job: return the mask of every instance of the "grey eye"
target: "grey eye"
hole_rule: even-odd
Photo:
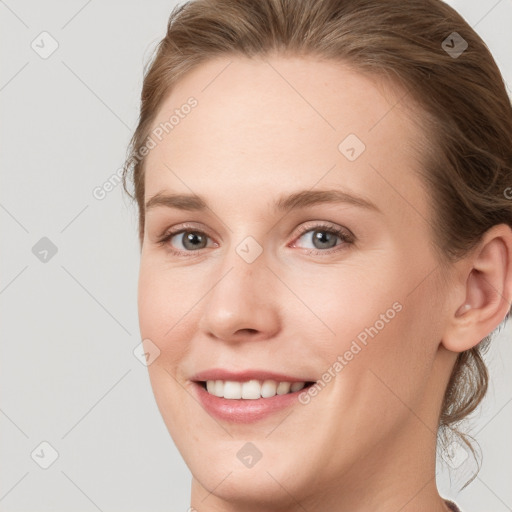
[[[179,240],[183,247],[176,247],[180,250],[196,250],[204,248],[207,246],[207,241],[208,237],[204,234],[199,232],[191,231],[183,231],[185,232],[178,233],[171,238],[171,245],[174,239]]]
[[[309,241],[312,245],[312,247],[307,247],[305,248],[322,249],[329,249],[337,245],[336,240],[341,237],[335,233],[329,231],[325,229],[312,229],[300,236],[299,240],[304,238]]]

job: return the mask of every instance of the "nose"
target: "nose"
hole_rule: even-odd
[[[270,338],[276,335],[280,328],[279,302],[276,277],[267,267],[263,254],[250,264],[245,261],[234,251],[231,255],[224,260],[221,271],[212,284],[212,288],[205,298],[204,308],[199,323],[199,329],[209,336],[228,343],[236,343],[246,340],[262,340]]]

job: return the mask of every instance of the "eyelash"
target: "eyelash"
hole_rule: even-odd
[[[321,255],[319,256],[327,255],[343,250],[346,246],[354,243],[355,239],[354,235],[348,231],[329,224],[322,223],[318,223],[313,225],[305,225],[300,228],[296,240],[300,239],[305,233],[312,231],[323,231],[335,235],[341,239],[342,243],[338,244],[331,248],[324,250],[309,249],[306,254]],[[156,241],[159,245],[164,246],[175,236],[182,233],[195,233],[206,236],[210,238],[208,234],[191,226],[185,226],[169,231]],[[174,249],[169,245],[169,249],[172,254],[179,256],[192,257],[197,255],[201,250],[189,251],[182,251]]]

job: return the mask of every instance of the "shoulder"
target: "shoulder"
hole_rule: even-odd
[[[456,512],[461,512],[458,506],[453,502],[449,500],[445,500],[446,505],[450,508],[451,511]]]

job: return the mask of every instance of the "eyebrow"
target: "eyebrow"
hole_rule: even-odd
[[[333,204],[342,203],[351,205],[381,213],[381,210],[373,203],[366,198],[339,190],[333,189],[327,190],[304,190],[293,193],[289,195],[283,195],[274,203],[273,207],[276,212],[287,212],[298,209],[321,204]],[[203,211],[209,208],[205,199],[201,196],[194,194],[179,194],[157,193],[146,202],[145,206],[146,210],[160,206],[182,210],[193,211]]]

